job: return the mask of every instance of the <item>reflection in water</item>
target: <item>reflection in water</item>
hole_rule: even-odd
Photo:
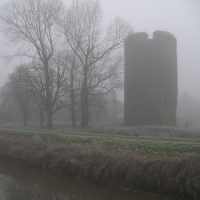
[[[75,180],[68,179],[61,176],[57,176],[51,173],[38,170],[26,167],[12,165],[4,162],[0,160],[0,199],[3,200],[66,200],[161,200],[161,198],[151,197],[143,195],[136,195],[132,193],[120,191],[115,189],[99,186]]]

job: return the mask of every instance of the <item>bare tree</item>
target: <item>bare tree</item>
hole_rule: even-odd
[[[71,106],[70,104],[71,110],[71,115],[72,127],[75,128],[76,126],[76,98],[75,91],[76,93],[75,84],[75,80],[76,76],[75,75],[76,65],[76,61],[74,55],[70,60],[69,58],[70,64],[70,91],[70,96]]]
[[[118,57],[119,50],[123,45],[124,38],[130,33],[130,29],[128,24],[118,17],[105,29],[101,26],[102,12],[100,4],[98,0],[74,0],[71,6],[66,15],[66,19],[62,21],[61,26],[61,31],[63,34],[66,41],[69,45],[71,49],[79,60],[82,69],[81,73],[82,77],[81,88],[81,126],[89,126],[89,115],[88,111],[89,105],[89,96],[95,94],[92,92],[96,91],[99,93],[107,93],[118,87],[122,85],[122,79],[119,74],[121,73],[120,66],[122,62],[121,57]]]
[[[28,83],[27,77],[27,72],[26,68],[22,65],[18,67],[17,67],[15,71],[10,75],[9,74],[8,80],[5,84],[2,90],[2,92],[3,102],[6,104],[12,104],[17,103],[23,116],[24,121],[24,125],[25,127],[27,123],[27,119],[31,116],[31,112],[34,99],[33,94],[31,87]]]
[[[77,118],[76,113],[78,104],[80,104],[80,81],[82,78],[81,79],[80,63],[78,58],[77,60],[77,56],[72,52],[74,51],[66,50],[65,51],[65,55],[64,60],[63,60],[67,69],[69,78],[69,94],[68,92],[69,100],[69,104],[71,116],[72,127],[75,128],[76,126],[76,122]]]
[[[34,99],[36,103],[37,107],[39,111],[39,115],[40,125],[41,129],[43,127],[46,116],[45,108],[45,104],[44,100],[41,95],[42,93],[44,96],[45,88],[45,81],[44,74],[40,73],[44,71],[42,71],[38,70],[40,69],[34,60],[30,63],[26,63],[27,85],[28,83],[31,87],[33,94]],[[35,67],[32,67],[33,66]]]
[[[122,102],[116,98],[116,95],[113,95],[111,98],[113,99],[110,101],[109,110],[111,122],[114,126],[115,125],[120,122],[120,118],[121,120],[121,124],[122,122],[124,110],[124,107]]]
[[[46,102],[45,75],[45,71],[43,69],[43,63],[35,61],[34,61],[28,65],[27,70],[28,68],[29,84],[31,85],[32,89],[34,92],[34,96],[40,111],[40,127],[41,125],[42,127],[45,116],[45,112],[50,108],[51,112],[48,114],[52,117],[54,113],[59,110],[68,105],[68,103],[66,100],[66,94],[69,90],[70,85],[69,84],[69,80],[70,78],[68,74],[67,67],[63,61],[62,55],[59,52],[57,55],[53,56],[49,64],[49,84],[50,96],[49,96],[51,104],[50,104],[48,108]]]
[[[177,116],[177,125],[181,127],[199,127],[200,117],[200,99],[194,97],[187,92],[186,92],[181,95],[179,95],[178,99]]]
[[[50,81],[51,73],[50,64],[52,57],[55,53],[58,42],[59,36],[58,38],[57,25],[58,21],[63,13],[63,3],[59,0],[14,0],[7,3],[0,8],[0,20],[2,25],[2,29],[6,36],[12,43],[17,44],[21,44],[21,50],[14,56],[25,56],[30,58],[39,60],[42,64],[42,69],[44,72],[44,89],[45,87],[44,96],[45,110],[47,114],[47,128],[52,129],[52,115],[53,103],[51,97],[51,85]]]
[[[90,108],[89,111],[89,116],[92,121],[98,124],[99,122],[108,121],[108,117],[107,119],[108,113],[108,106],[109,102],[107,96],[108,95],[102,94],[99,94],[95,95],[91,95],[89,99]]]

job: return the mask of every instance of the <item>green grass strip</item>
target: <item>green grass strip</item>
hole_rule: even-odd
[[[0,127],[0,135],[7,137],[24,137],[29,137],[38,136],[44,139],[50,139],[58,143],[66,145],[75,144],[81,144],[88,145],[92,148],[97,148],[98,146],[103,147],[107,150],[112,151],[112,150],[129,151],[134,152],[138,154],[156,156],[160,157],[164,156],[169,157],[175,157],[184,156],[191,153],[196,153],[200,154],[200,138],[177,138],[146,136],[130,136],[116,135],[100,134],[86,133],[71,131],[44,130],[26,129],[18,129],[4,128]]]

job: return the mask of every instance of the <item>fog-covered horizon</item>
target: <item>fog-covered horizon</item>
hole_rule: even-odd
[[[115,18],[115,16],[119,16],[128,22],[129,22],[132,27],[134,32],[145,32],[149,34],[149,38],[152,38],[152,35],[155,30],[167,31],[174,35],[177,39],[178,74],[178,83],[179,95],[187,93],[196,98],[200,98],[200,92],[199,88],[200,82],[200,40],[199,36],[200,30],[200,0],[150,0],[100,0],[103,9],[104,19],[104,23],[107,24]],[[15,65],[21,61],[15,60],[9,64],[5,63],[1,56],[0,61],[0,87],[4,84],[8,74],[13,70]],[[8,46],[6,43],[5,36],[0,32],[0,51],[1,55],[12,51],[12,46]],[[67,7],[69,7],[72,1],[64,1]],[[8,0],[0,0],[0,6],[4,2],[8,2]],[[123,99],[123,93],[122,91],[120,99]]]

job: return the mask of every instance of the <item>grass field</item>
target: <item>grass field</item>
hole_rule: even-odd
[[[182,199],[193,200],[200,199],[200,135],[198,130],[183,130],[174,128],[160,127],[148,127],[126,128],[117,129],[113,128],[105,129],[95,128],[86,130],[52,130],[28,129],[0,127],[0,157],[12,162],[39,168],[43,170],[48,170],[58,174],[100,184],[106,186],[110,186],[128,190],[129,191],[144,191],[165,196],[175,197],[175,199]]]
[[[123,135],[123,131],[120,133],[114,130],[108,129],[108,134],[106,134],[106,130],[100,132],[99,129],[94,130],[94,133],[91,133],[92,130],[88,130],[88,132],[80,130],[79,131],[54,130],[28,129],[19,129],[0,127],[0,135],[8,137],[40,137],[46,140],[50,140],[64,145],[79,144],[87,146],[88,148],[95,149],[99,148],[108,151],[118,151],[133,152],[141,156],[150,157],[178,157],[188,155],[186,154],[196,153],[200,154],[200,136],[195,132],[197,137],[194,137],[194,132],[190,132],[193,137],[185,137],[185,133],[177,135],[177,129],[174,129],[175,134],[173,135],[173,130],[170,130],[170,138],[167,134],[165,129],[165,134],[161,134],[160,138],[158,135],[158,131],[154,127],[154,132],[149,128],[144,129],[144,133],[150,130],[151,134],[141,134],[142,130],[138,128],[140,135],[129,134]],[[162,132],[162,128],[158,128],[161,130],[160,133]],[[126,129],[126,134],[128,131]],[[117,133],[115,135],[114,131]]]

